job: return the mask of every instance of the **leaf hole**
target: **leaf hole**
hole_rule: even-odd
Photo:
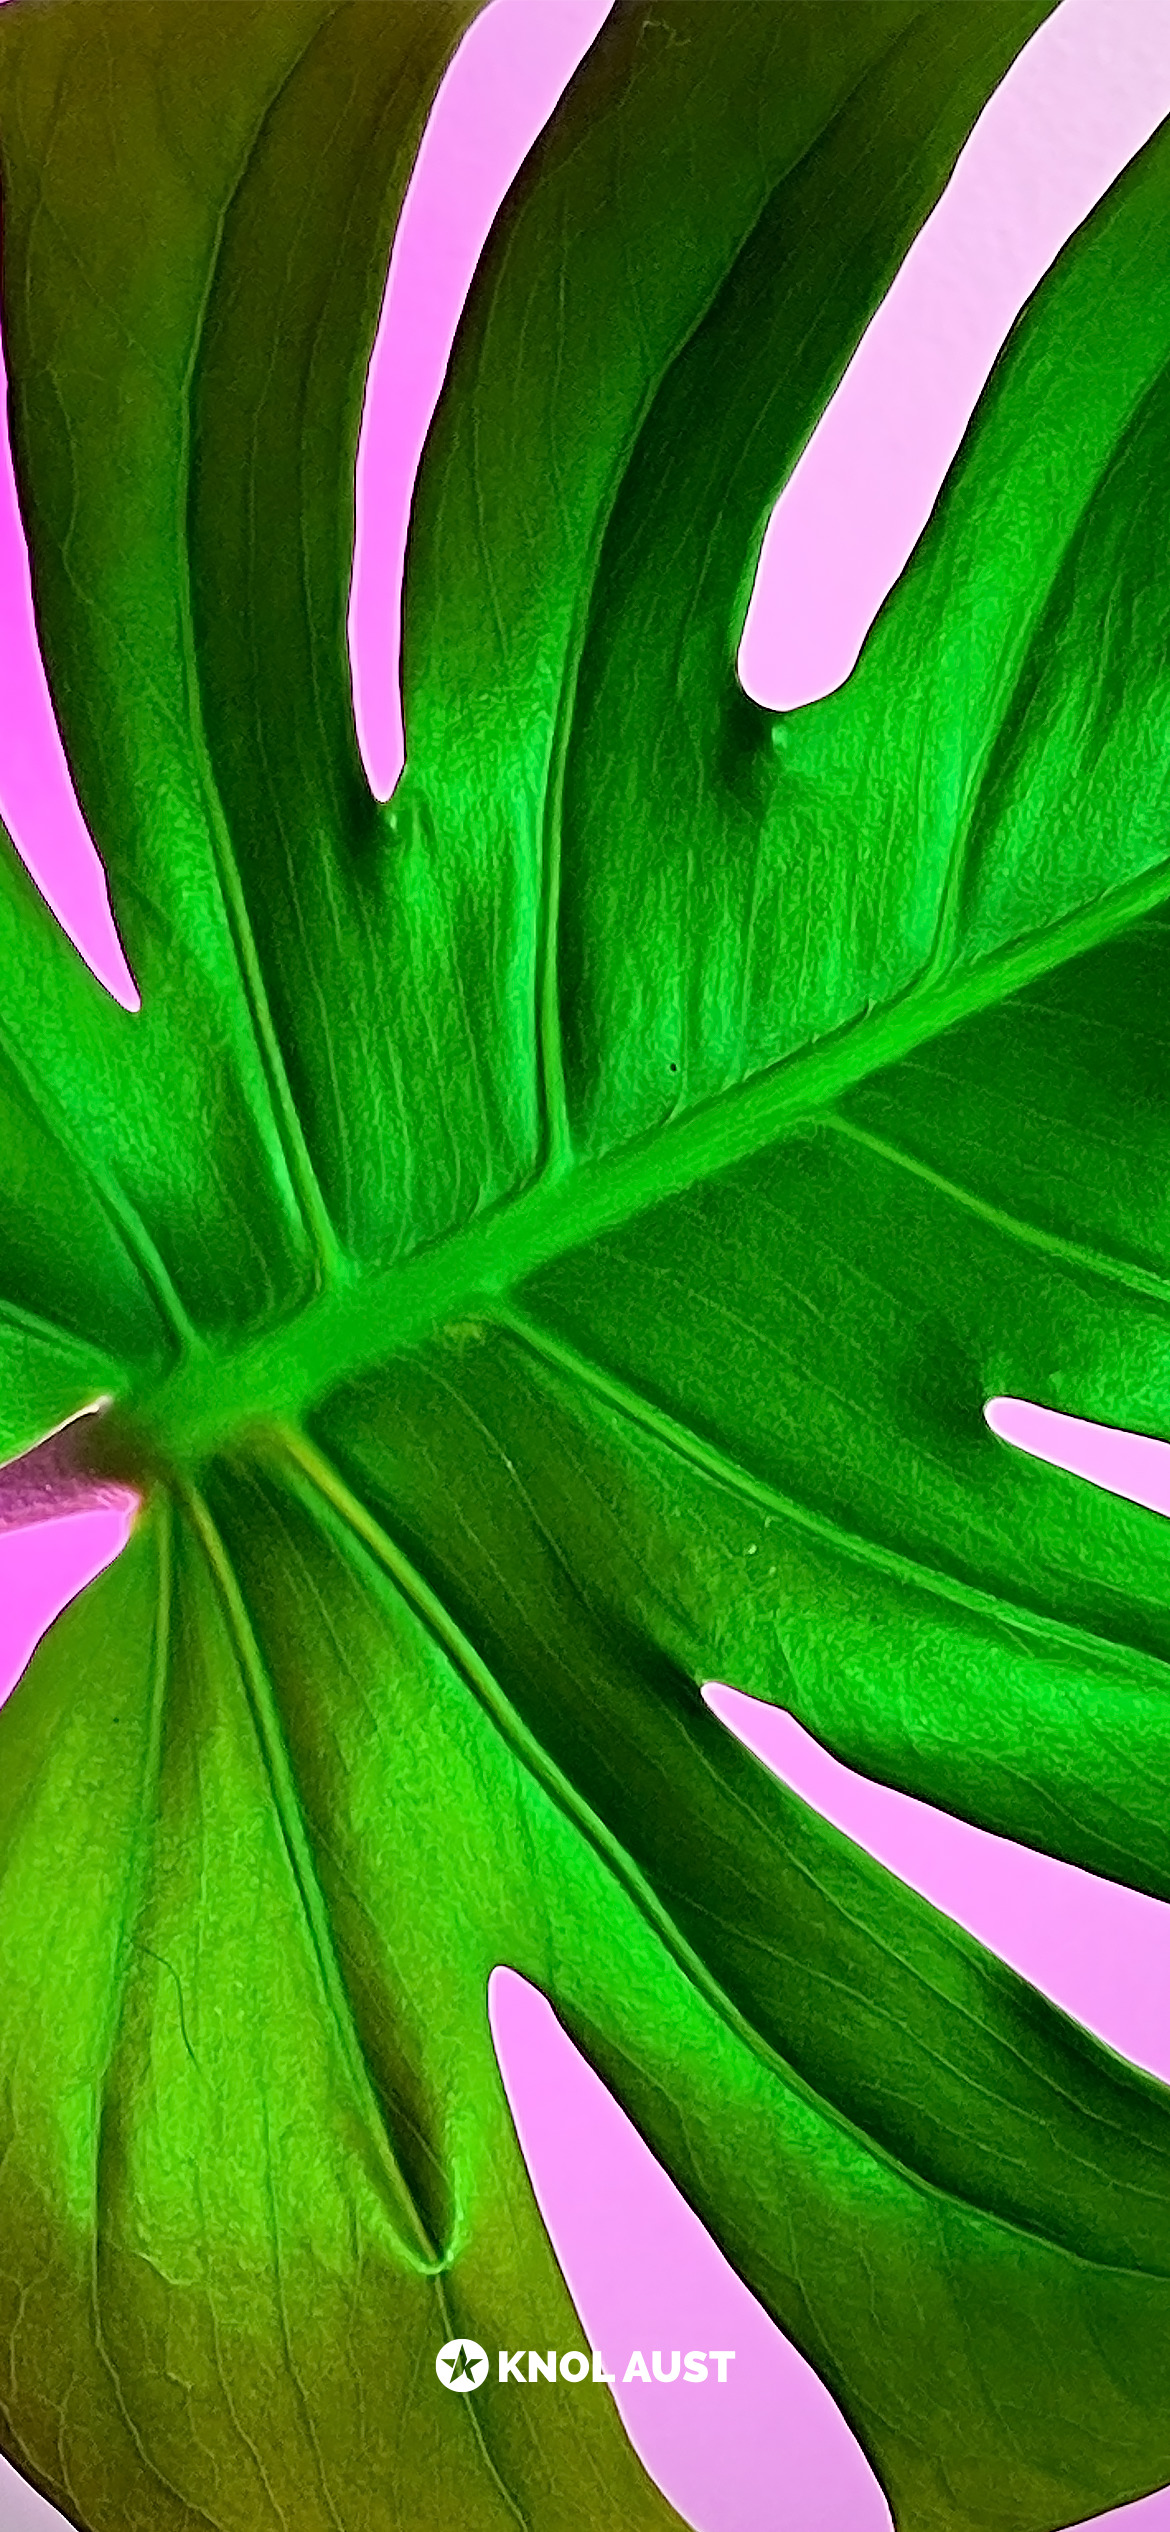
[[[1009,1396],[995,1396],[984,1407],[984,1420],[992,1432],[1015,1449],[1152,1511],[1170,1516],[1170,1440],[1100,1423]]]
[[[881,606],[914,551],[1000,348],[1022,307],[1073,232],[1170,110],[1170,18],[1162,0],[1064,0],[1023,49],[981,114],[935,210],[917,237],[773,510],[763,543],[738,655],[739,682],[755,703],[788,712],[831,694],[849,677]]]
[[[617,2379],[612,2393],[633,2446],[655,2482],[689,2521],[711,2532],[807,2532],[811,2522],[849,2526],[849,2532],[889,2532],[890,2511],[871,2467],[826,2387],[741,2281],[606,2085],[565,2031],[545,1997],[517,1973],[498,1966],[488,1982],[492,2036],[512,2115],[538,2205],[588,2340]],[[664,2351],[664,2367],[674,2349],[735,2349],[724,2385],[621,2381],[631,2351]],[[633,2015],[614,2049],[615,2062],[641,2064]]]
[[[1118,2053],[1170,2083],[1170,2039],[1164,2005],[1170,1976],[1170,1908],[1155,1898],[1023,1845],[856,1771],[822,1745],[791,1713],[719,1683],[706,1684],[703,1699],[722,1722],[759,1760],[823,1817]]]
[[[399,668],[399,598],[413,484],[467,293],[496,213],[519,168],[611,8],[610,0],[490,0],[464,36],[438,89],[403,204],[367,376],[356,465],[356,522],[348,620],[352,696],[360,751],[370,787],[380,801],[391,797],[403,765],[403,730]]]

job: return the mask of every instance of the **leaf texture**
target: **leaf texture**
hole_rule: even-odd
[[[343,631],[360,392],[393,225],[430,100],[471,6],[10,0],[0,23],[5,308],[18,468],[52,689],[144,1002],[132,1020],[85,976],[11,854],[0,871],[0,1077],[2,1442],[17,1452],[101,1391],[88,1464],[137,1484],[145,1504],[123,1558],[52,1629],[0,1724],[0,2316],[4,2450],[86,2532],[351,2532],[670,2525],[600,2387],[499,2385],[452,2402],[432,2366],[447,2337],[568,2347],[581,2335],[525,2177],[489,2041],[485,1985],[500,1961],[538,1983],[749,2285],[826,2379],[879,2471],[902,2532],[1048,2532],[1170,2480],[1170,2124],[1165,2096],[809,1810],[722,1731],[699,1692],[712,1675],[782,1703],[851,1764],[1001,1832],[1169,1898],[1167,1546],[1154,1518],[1007,1451],[981,1421],[992,1392],[1167,1432],[1166,601],[1170,144],[1158,135],[1067,249],[1006,346],[929,528],[841,694],[796,715],[748,705],[733,660],[767,514],[993,85],[1046,11],[1040,0],[617,6],[503,204],[470,295],[415,497],[405,599],[406,775],[383,811],[360,777]]]

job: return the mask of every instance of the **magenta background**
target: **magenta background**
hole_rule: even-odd
[[[922,524],[987,369],[1016,310],[1069,231],[1170,106],[1170,14],[1161,0],[1064,0],[993,100],[939,210],[918,241],[771,523],[740,655],[744,683],[761,701],[792,707],[839,683]],[[652,2473],[698,2532],[876,2532],[889,2521],[873,2476],[825,2390],[753,2302],[534,1991],[505,1969],[492,1979],[492,2028],[533,2181],[589,2337],[615,2370],[631,2348],[735,2347],[729,2384],[618,2389],[627,2426]],[[359,539],[351,614],[358,724],[374,788],[387,795],[402,763],[397,688],[397,599],[409,488],[465,284],[500,193],[576,60],[606,15],[606,0],[494,0],[463,45],[424,145],[400,235],[370,380],[359,470]],[[710,1703],[757,1753],[827,1815],[1124,2052],[1170,2080],[1170,2035],[1163,2006],[1170,1967],[1170,1911],[851,1776],[784,1715],[716,1686]],[[27,567],[9,480],[0,479],[0,617],[5,635],[0,699],[0,809],[59,916],[112,988],[134,1003],[97,864],[69,785],[32,633]],[[0,1537],[0,1697],[13,1684],[43,1626],[120,1546],[126,1521],[103,1511]],[[1162,1512],[1170,1511],[1170,1450],[998,1400],[987,1411],[996,1430]],[[0,2464],[1,2532],[44,2532],[61,2520]],[[1098,2520],[1123,2532],[1170,2532],[1170,2491]]]

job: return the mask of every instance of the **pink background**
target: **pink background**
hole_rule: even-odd
[[[780,504],[769,529],[740,657],[745,686],[761,701],[791,708],[839,683],[921,527],[989,365],[1018,307],[1073,227],[1170,106],[1170,13],[1160,0],[1064,0],[989,106],[940,208],[921,236]],[[632,2348],[734,2347],[728,2384],[619,2389],[624,2419],[647,2466],[697,2532],[882,2532],[889,2515],[868,2466],[824,2389],[746,2292],[534,1991],[504,1968],[492,1979],[491,2012],[504,2076],[538,2196],[589,2337],[613,2365]],[[374,788],[388,795],[402,761],[397,689],[397,594],[410,484],[468,275],[502,190],[606,11],[606,0],[492,0],[456,59],[423,147],[395,253],[370,379],[362,444],[351,632],[358,725]],[[1170,1964],[1170,1911],[853,1777],[785,1716],[714,1685],[709,1700],[731,1729],[822,1811],[1114,2045],[1170,2081],[1170,2034],[1162,2007]],[[25,555],[6,456],[0,451],[0,603],[6,665],[0,700],[0,810],[50,902],[99,973],[129,1004],[136,999],[110,921],[101,871],[73,799],[36,650]],[[100,1510],[0,1537],[0,1698],[9,1691],[50,1618],[120,1547],[128,1516]],[[988,1420],[1007,1437],[1163,1512],[1170,1512],[1170,1448],[993,1400]],[[0,2532],[44,2532],[62,2520],[0,2463]],[[1170,2532],[1170,2490],[1098,2520],[1125,2532]]]

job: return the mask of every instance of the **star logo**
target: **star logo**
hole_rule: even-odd
[[[462,2339],[447,2343],[439,2352],[435,2361],[436,2374],[445,2387],[457,2392],[466,2393],[479,2387],[489,2370],[489,2359],[485,2350],[473,2341]]]

